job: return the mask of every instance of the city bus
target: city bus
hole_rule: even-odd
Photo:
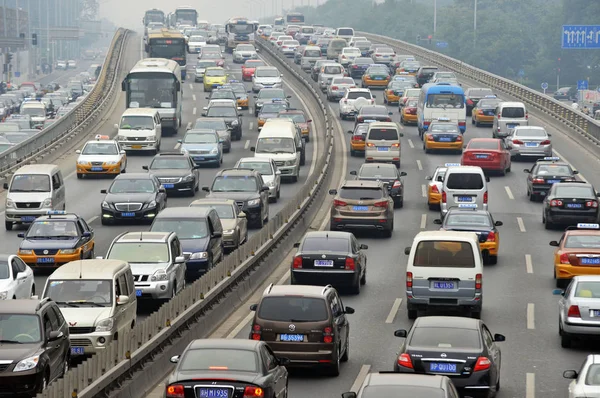
[[[285,24],[285,19],[282,17],[276,17],[274,20],[274,26],[284,26]]]
[[[122,82],[122,89],[126,94],[126,108],[157,108],[160,116],[163,131],[172,130],[176,133],[181,124],[182,116],[182,99],[183,91],[181,66],[175,61],[162,58],[147,58],[137,62]]]
[[[175,13],[175,26],[182,25],[189,25],[195,27],[197,26],[198,16],[197,11],[193,8],[189,6],[184,6],[176,8]]]
[[[426,132],[431,122],[440,119],[458,123],[459,128],[463,134],[466,130],[466,108],[464,91],[462,87],[445,83],[427,83],[422,87],[417,106],[417,118],[418,130],[421,135]]]
[[[257,29],[259,25],[258,21],[251,21],[243,17],[235,17],[226,22],[225,27],[227,38],[225,46],[226,51],[231,53],[238,44],[243,44],[254,43]]]
[[[288,13],[286,16],[286,20],[287,24],[304,24],[305,19],[303,14],[301,13],[293,12],[295,13]]]
[[[164,28],[159,30],[149,32],[148,37],[148,54],[150,58],[164,58],[176,61],[181,67],[182,80],[185,80],[186,76],[186,57],[187,49],[185,37],[183,34],[176,30],[172,30]]]
[[[146,10],[143,20],[143,23],[146,28],[151,22],[165,23],[165,15],[163,11],[156,9]]]

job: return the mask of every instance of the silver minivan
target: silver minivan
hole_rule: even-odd
[[[509,135],[511,130],[518,126],[529,126],[528,113],[524,103],[520,102],[502,102],[497,106],[493,121],[493,138],[504,138]]]
[[[442,195],[440,208],[442,219],[451,207],[457,207],[461,204],[476,204],[478,209],[488,210],[488,193],[487,182],[489,182],[489,177],[487,177],[479,166],[462,166],[459,164],[445,164],[448,168],[444,177],[444,181],[442,187]]]
[[[369,126],[365,139],[365,160],[367,163],[372,162],[379,162],[394,163],[399,169],[401,162],[401,147],[400,138],[404,136],[400,131],[398,124],[394,122],[372,122]]]
[[[345,69],[341,64],[337,63],[332,63],[330,64],[325,64],[322,68],[319,74],[318,81],[320,89],[324,92],[326,91],[328,86],[333,78],[340,77],[345,77]]]

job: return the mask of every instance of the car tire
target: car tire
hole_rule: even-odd
[[[339,347],[336,355],[334,359],[333,357],[333,364],[329,367],[329,371],[328,372],[331,377],[338,377],[340,373],[340,356]]]
[[[571,336],[563,332],[561,336],[561,347],[564,348],[571,348],[572,344],[572,340]]]
[[[407,316],[409,320],[413,320],[417,319],[418,315],[418,311],[413,309],[407,309]]]
[[[553,223],[549,221],[544,217],[543,222],[544,220],[544,226],[546,230],[550,230],[554,228],[554,224]]]
[[[490,256],[492,255],[488,256],[488,260],[490,265],[496,265],[498,260],[498,256]]]
[[[349,359],[349,338],[347,337],[346,341],[345,348],[344,352],[341,358],[340,357],[341,362],[347,362]]]
[[[224,149],[224,153],[230,153],[231,148],[226,148],[228,149]]]
[[[13,223],[8,221],[5,221],[5,228],[7,231],[11,231],[13,228]]]
[[[476,309],[478,310],[471,310],[470,313],[471,318],[476,319],[481,319],[481,309]]]
[[[291,177],[292,182],[294,183],[298,182],[298,177],[299,176],[295,175]]]
[[[358,277],[355,283],[356,284],[353,284],[350,290],[351,294],[355,295],[359,295],[360,293],[361,288],[360,277]]]
[[[38,386],[38,393],[43,393],[47,388],[49,381],[49,377],[46,370],[44,371],[44,375],[42,379],[42,383]]]
[[[383,231],[383,237],[386,238],[391,238],[393,233],[393,223],[392,226],[390,229],[386,230]]]
[[[83,178],[83,174],[81,173],[77,173],[77,179],[82,179]]]

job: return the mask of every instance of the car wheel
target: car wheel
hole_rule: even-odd
[[[8,221],[5,221],[5,229],[8,231],[12,230],[13,226],[13,223]]]
[[[385,230],[383,232],[383,237],[387,238],[391,238],[392,237],[393,229],[393,223],[391,227],[389,228],[391,229]]]
[[[65,360],[63,366],[62,376],[64,377],[68,371],[69,369],[70,359],[68,355],[66,355]]]
[[[414,320],[418,317],[418,313],[417,310],[412,309],[408,309],[407,312],[407,316],[409,320]]]
[[[488,256],[488,258],[489,264],[494,265],[496,265],[498,260],[498,256]]]
[[[477,319],[481,319],[481,309],[476,309],[478,310],[471,310],[470,314],[472,318]]]
[[[81,173],[77,173],[77,179],[82,179],[83,178],[83,174]]]
[[[43,373],[45,373],[43,377],[42,382],[39,386],[38,389],[38,393],[43,393],[47,388],[49,380],[49,378],[46,371]]]
[[[554,225],[552,222],[548,221],[548,219],[544,218],[544,225],[546,230],[550,230],[553,229]]]
[[[330,368],[329,371],[330,376],[335,377],[339,376],[340,372],[340,351],[338,347],[337,353],[332,361],[333,363]]]
[[[572,340],[571,336],[563,332],[561,336],[561,347],[564,348],[570,348],[572,344]]]
[[[344,352],[341,358],[342,363],[343,362],[347,362],[349,359],[349,338],[347,337],[346,341],[345,348]]]

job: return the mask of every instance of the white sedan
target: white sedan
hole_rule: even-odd
[[[32,269],[28,266],[16,255],[0,255],[0,299],[4,300],[17,299],[29,299],[35,294],[34,275]]]
[[[568,370],[563,373],[563,376],[568,379],[573,379],[568,388],[570,398],[591,397],[589,398],[600,397],[600,355],[588,355],[586,360],[579,372],[572,370]]]

